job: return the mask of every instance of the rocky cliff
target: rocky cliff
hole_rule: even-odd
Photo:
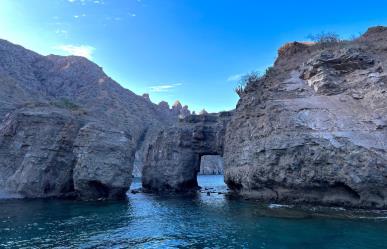
[[[142,180],[142,184],[145,189],[158,192],[162,191],[173,191],[177,192],[194,190],[198,188],[197,175],[200,170],[200,165],[201,157],[205,155],[223,155],[224,137],[227,125],[232,115],[231,111],[217,114],[193,115],[184,118],[175,126],[160,131],[153,143],[148,148],[145,158]]]
[[[290,43],[279,50],[279,55],[272,69],[262,78],[251,80],[243,90],[234,115],[227,129],[225,140],[225,180],[229,187],[240,193],[275,202],[310,203],[364,207],[387,207],[387,54],[387,27],[374,27],[361,37],[353,41],[324,44],[316,44]]]
[[[132,175],[135,177],[142,177],[142,172],[146,153],[150,144],[154,142],[155,137],[156,137],[158,132],[163,127],[159,127],[160,129],[153,129],[147,131],[147,136],[143,140],[135,154],[135,156]],[[191,115],[191,111],[189,109],[187,105],[182,106],[182,104],[177,99],[170,109],[168,102],[162,101],[158,104],[159,112],[163,117],[165,119],[174,121],[171,124],[175,124],[178,120],[183,119]],[[143,97],[150,103],[150,99],[149,94],[143,94]]]
[[[133,161],[136,153],[160,128],[172,125],[175,120],[168,116],[164,116],[160,108],[143,98],[123,88],[106,75],[97,65],[81,57],[43,56],[0,39],[0,192],[7,192],[7,196],[38,197],[78,197],[84,199],[111,198],[122,198],[130,185]]]
[[[275,64],[261,77],[249,77],[246,86],[239,89],[240,100],[235,111],[215,114],[189,115],[187,108],[177,103],[170,109],[167,103],[152,104],[147,96],[138,96],[123,88],[103,73],[100,67],[81,57],[42,56],[4,41],[0,42],[0,195],[30,197],[76,197],[84,199],[122,199],[130,184],[133,164],[141,168],[144,163],[142,181],[144,189],[151,191],[192,191],[198,188],[196,177],[200,169],[200,161],[207,155],[223,155],[225,180],[229,188],[241,194],[268,201],[291,203],[306,203],[371,208],[387,208],[387,200],[387,27],[373,27],[356,40],[324,43],[290,43],[280,48]]]

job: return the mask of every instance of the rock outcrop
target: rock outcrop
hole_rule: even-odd
[[[150,141],[159,130],[176,122],[176,118],[164,115],[158,106],[150,102],[149,98],[138,96],[122,87],[106,75],[100,67],[84,58],[73,56],[43,56],[0,39],[0,188],[0,192],[7,192],[7,196],[36,197],[78,197],[84,199],[96,199],[103,198],[112,199],[123,198],[130,185],[133,162],[136,152],[145,150],[144,141]],[[137,153],[140,161],[144,160],[141,153]]]
[[[158,192],[173,191],[177,192],[194,190],[198,188],[197,179],[197,175],[200,169],[200,164],[201,156],[206,155],[223,155],[224,136],[227,124],[231,117],[231,113],[227,112],[217,114],[197,115],[191,115],[180,121],[178,125],[161,131],[154,142],[149,146],[143,170],[142,184],[145,189]]]
[[[135,150],[135,146],[131,140],[126,136],[124,132],[110,129],[93,124],[88,124],[80,129],[74,145],[74,153],[76,157],[76,163],[73,172],[74,189],[79,194],[82,199],[94,199],[99,198],[116,199],[120,199],[124,198],[131,183],[132,168]]]
[[[372,207],[383,208],[387,207],[387,77],[386,71],[387,62],[387,30],[383,28],[373,28],[356,41],[333,44],[327,47],[316,44],[305,44],[293,43],[281,49],[274,66],[267,75],[247,85],[238,103],[236,111],[227,129],[225,140],[225,181],[230,188],[240,193],[275,202],[306,203],[314,203],[326,205],[340,205],[358,207]]]
[[[222,157],[218,155],[203,155],[201,158],[199,175],[223,175],[224,173],[223,169],[224,167],[224,161]]]
[[[240,99],[235,111],[215,114],[190,115],[188,108],[177,101],[171,108],[165,101],[156,106],[150,102],[149,95],[139,96],[123,88],[103,73],[100,67],[81,57],[42,56],[0,39],[0,195],[30,197],[77,197],[83,199],[122,199],[130,185],[133,165],[136,172],[143,171],[142,181],[144,189],[150,191],[192,191],[198,188],[197,178],[201,159],[208,155],[223,156],[225,181],[230,189],[241,194],[268,201],[292,203],[307,203],[368,208],[387,208],[387,27],[374,27],[361,37],[353,41],[324,44],[295,42],[287,44],[279,50],[274,66],[262,77],[251,78],[245,88],[238,89]]]
[[[53,108],[41,107],[33,109],[24,109],[18,110],[6,116],[4,121],[0,127],[0,188],[11,195],[18,195],[31,198],[40,197],[64,197],[75,195],[73,180],[73,170],[76,159],[72,152],[73,146],[73,142],[76,138],[81,124],[71,112]]]

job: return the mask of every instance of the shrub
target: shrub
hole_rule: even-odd
[[[236,88],[235,87],[235,91],[241,98],[241,96],[244,92],[247,85],[252,83],[256,82],[262,78],[262,76],[256,71],[254,71],[244,76],[240,79]]]
[[[316,43],[324,47],[338,44],[342,42],[339,35],[333,32],[323,32],[316,34],[312,34],[307,37],[307,38]]]
[[[274,72],[274,68],[275,67],[272,66],[268,67],[265,71],[265,76],[269,76]]]
[[[63,99],[53,102],[53,105],[59,108],[67,109],[72,110],[76,110],[80,108],[77,104],[74,103],[67,99]]]

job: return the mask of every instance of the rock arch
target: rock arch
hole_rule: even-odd
[[[200,160],[202,155],[218,155],[223,156],[224,140],[227,125],[232,116],[231,112],[222,112],[217,114],[192,115],[181,120],[178,125],[164,130],[159,133],[154,143],[150,145],[146,154],[145,159],[142,177],[142,182],[144,189],[159,192],[169,191],[180,192],[194,190],[198,188],[197,179],[197,175],[200,169]]]

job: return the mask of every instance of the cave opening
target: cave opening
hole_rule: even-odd
[[[219,155],[202,155],[200,159],[200,166],[199,175],[223,175],[224,171],[223,172],[224,162],[223,157]]]
[[[200,167],[198,172],[197,179],[198,185],[202,188],[206,189],[207,188],[217,187],[225,185],[224,182],[224,176],[223,178],[224,170],[224,161],[222,156],[218,155],[201,155],[200,160]]]

